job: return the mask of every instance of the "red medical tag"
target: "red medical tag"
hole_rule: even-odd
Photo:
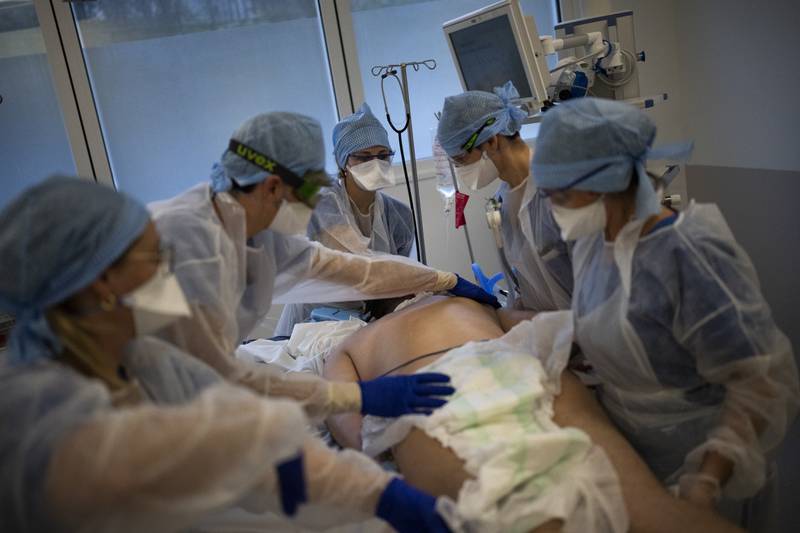
[[[457,229],[466,224],[466,221],[464,211],[466,207],[467,203],[469,199],[469,195],[465,194],[461,192],[455,192],[455,226]]]

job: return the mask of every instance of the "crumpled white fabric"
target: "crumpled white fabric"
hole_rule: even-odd
[[[266,339],[260,339],[240,346],[236,351],[237,358],[256,363],[264,363],[279,367],[287,371],[306,372],[319,376],[323,375],[324,360],[339,344],[356,331],[366,326],[366,322],[356,319],[342,321],[326,321],[295,324],[290,340],[274,341]]]
[[[365,416],[362,437],[365,453],[376,455],[402,440],[413,426],[420,429],[454,451],[465,463],[465,469],[474,479],[464,482],[456,501],[439,502],[440,511],[454,531],[528,531],[554,518],[564,519],[566,532],[598,531],[627,532],[628,520],[618,478],[605,453],[593,445],[586,434],[574,428],[560,428],[552,421],[554,396],[559,392],[560,376],[568,361],[572,340],[572,317],[569,311],[538,314],[532,321],[522,322],[501,338],[483,342],[472,342],[451,351],[419,372],[441,371],[449,374],[456,392],[447,404],[429,416],[405,416],[395,421]]]

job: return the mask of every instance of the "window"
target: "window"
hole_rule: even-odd
[[[337,119],[330,74],[315,0],[235,0],[223,2],[212,0],[99,0],[72,4],[116,187],[144,201],[166,198],[208,178],[212,164],[219,159],[232,132],[246,119],[259,113],[276,110],[301,112],[319,120],[326,135],[327,153],[331,153],[330,134]],[[330,171],[335,168],[329,158]]]
[[[3,165],[0,187],[0,209],[25,188],[54,173],[76,174],[75,166],[47,60],[44,41],[37,16],[32,1],[0,3],[0,103],[0,159]]]

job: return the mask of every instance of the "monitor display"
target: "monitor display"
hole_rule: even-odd
[[[532,94],[508,16],[504,14],[453,32],[449,34],[455,55],[467,90],[480,90],[489,92],[511,80],[522,98],[531,98]]]

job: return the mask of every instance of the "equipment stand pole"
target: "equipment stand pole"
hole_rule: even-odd
[[[404,62],[401,66],[401,74],[403,97],[406,115],[408,119],[408,128],[407,133],[409,145],[409,153],[411,161],[413,187],[414,185],[415,208],[417,213],[420,253],[420,259],[423,264],[427,265],[427,261],[422,220],[422,213],[419,186],[419,182],[412,124],[408,82],[406,70],[407,66]]]

